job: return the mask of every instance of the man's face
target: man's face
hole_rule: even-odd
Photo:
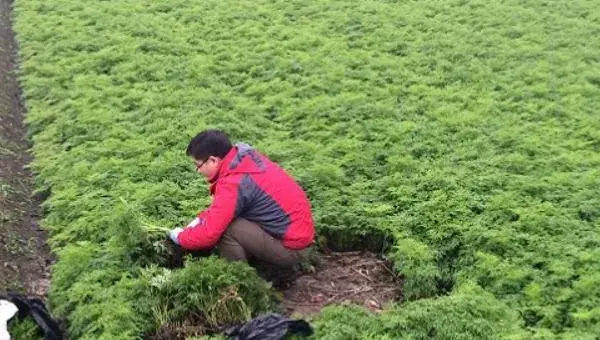
[[[215,176],[218,171],[221,160],[220,158],[211,156],[205,160],[197,160],[192,158],[194,163],[196,167],[196,171],[203,175],[205,178],[209,179]]]

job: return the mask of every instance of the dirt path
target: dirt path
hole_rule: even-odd
[[[28,146],[23,121],[25,109],[20,100],[20,90],[15,76],[16,62],[16,45],[11,25],[11,12],[12,0],[0,0],[0,294],[8,290],[25,292],[30,295],[46,296],[49,283],[49,268],[51,257],[47,246],[45,233],[38,228],[37,221],[40,211],[39,202],[32,198],[33,179],[30,172],[24,168],[32,160],[27,151]]]

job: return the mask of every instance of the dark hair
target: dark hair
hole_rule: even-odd
[[[228,137],[224,132],[217,130],[205,130],[192,138],[187,148],[186,153],[187,155],[192,157],[197,160],[205,160],[212,156],[224,158],[231,149],[232,145]]]

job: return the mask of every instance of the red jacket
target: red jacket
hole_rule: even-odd
[[[302,249],[312,244],[315,233],[310,203],[304,191],[283,169],[247,144],[238,144],[226,155],[216,176],[209,180],[211,184],[210,191],[213,196],[213,200],[209,208],[199,213],[196,219],[178,235],[178,241],[183,248],[194,250],[209,248],[215,245],[233,220],[240,217],[256,223],[274,238],[282,240],[284,246],[290,249]]]

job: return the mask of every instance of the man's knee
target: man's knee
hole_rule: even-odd
[[[248,255],[246,251],[240,243],[238,239],[239,233],[240,228],[243,228],[243,224],[248,221],[241,219],[236,219],[231,223],[225,231],[218,243],[217,246],[220,251],[221,256],[229,260],[236,261],[242,260],[247,260]]]
[[[237,218],[229,224],[229,225],[225,231],[222,238],[229,238],[236,239],[239,234],[239,231],[243,228],[245,224],[249,222],[244,219],[240,218]]]
[[[217,247],[220,249],[227,249],[233,247],[240,247],[240,244],[235,236],[237,228],[239,228],[238,220],[235,220],[229,225],[217,243]]]
[[[248,256],[245,250],[241,245],[241,244],[234,239],[223,237],[217,245],[217,249],[218,249],[221,256],[226,259],[232,261],[243,261],[247,260]]]

